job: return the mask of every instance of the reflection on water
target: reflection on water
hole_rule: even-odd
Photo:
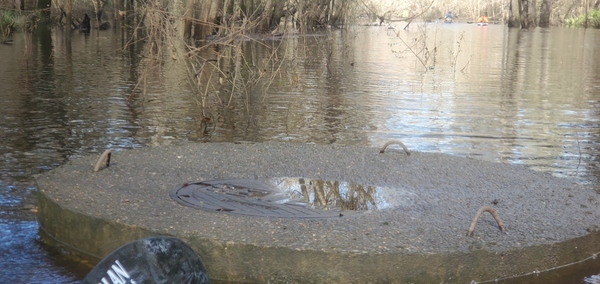
[[[32,190],[27,189],[33,182],[33,175],[58,166],[73,157],[101,152],[107,148],[114,150],[168,144],[183,140],[198,141],[283,141],[307,143],[363,145],[378,148],[391,139],[401,140],[411,151],[439,152],[488,160],[513,163],[598,186],[597,152],[600,134],[600,50],[600,31],[556,28],[524,31],[492,25],[484,29],[465,24],[440,25],[432,23],[425,29],[412,25],[410,31],[372,27],[333,32],[330,36],[297,37],[263,44],[244,42],[242,58],[227,49],[209,51],[205,57],[223,55],[218,63],[227,72],[217,74],[212,64],[204,70],[202,91],[188,86],[182,60],[170,60],[159,70],[153,70],[145,88],[135,88],[139,78],[142,43],[127,44],[127,35],[106,31],[85,36],[73,34],[69,40],[58,30],[39,29],[35,35],[16,35],[12,46],[0,45],[0,177],[2,242],[0,252],[24,251],[23,256],[0,262],[0,279],[16,279],[24,273],[33,275],[29,282],[68,282],[75,278],[72,265],[61,266],[38,242],[36,225],[27,209],[19,218],[10,218],[11,207],[20,207]],[[331,197],[337,194],[356,201],[356,208],[376,205],[367,195],[373,189],[305,180],[308,198],[328,205],[336,202]],[[402,42],[422,44],[431,54],[426,70]],[[14,270],[18,267],[37,267],[36,274]],[[131,107],[125,103],[131,94],[136,95]],[[424,30],[427,34],[427,43],[420,43]]]
[[[598,275],[593,275],[589,277],[585,277],[584,279],[585,283],[593,284],[597,284],[600,283],[600,274]]]
[[[274,184],[283,194],[286,198],[279,200],[280,203],[295,204],[304,204],[328,210],[345,210],[364,211],[389,208],[390,204],[385,199],[381,190],[373,186],[366,186],[356,183],[341,181],[326,181],[307,178],[275,178],[267,181]]]
[[[345,181],[327,181],[308,178],[286,177],[269,178],[265,182],[272,185],[276,188],[277,192],[270,200],[280,203],[308,205],[328,210],[342,210],[365,211],[403,208],[407,208],[427,204],[417,194],[401,187],[391,187],[371,186]]]

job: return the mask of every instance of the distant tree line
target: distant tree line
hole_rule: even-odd
[[[457,0],[434,1],[427,0],[396,1],[392,0],[357,0],[357,6],[361,7],[374,23],[408,19],[415,15],[422,14],[422,18],[427,21],[442,19],[447,12],[451,12],[458,19],[465,21],[473,21],[483,15],[487,15],[491,20],[506,23],[509,27],[532,28],[537,26],[544,27],[555,25],[564,25],[588,27],[600,27],[600,0],[481,0],[477,1]]]
[[[248,33],[260,33],[271,32],[279,26],[282,19],[292,24],[301,32],[311,31],[330,26],[340,26],[347,23],[347,16],[354,0],[184,0],[180,2],[165,0],[55,0],[53,9],[58,11],[64,23],[71,23],[74,6],[81,5],[92,6],[94,17],[98,22],[102,21],[103,12],[109,4],[115,10],[112,14],[115,18],[127,20],[128,19],[145,20],[143,15],[149,9],[159,9],[163,12],[171,13],[175,17],[183,16],[184,22],[184,35],[189,38],[203,39],[211,35],[225,35],[235,27],[243,27]]]
[[[309,32],[328,27],[338,27],[366,19],[373,23],[381,24],[385,22],[418,19],[431,20],[440,19],[449,11],[462,20],[473,20],[482,15],[488,15],[491,20],[506,23],[509,27],[532,28],[537,26],[544,27],[562,24],[574,26],[593,27],[600,27],[600,0],[481,0],[477,1],[457,0],[436,1],[432,0],[410,0],[406,1],[388,0],[184,0],[180,1],[158,0],[37,0],[37,9],[41,11],[52,11],[54,22],[70,28],[76,28],[85,13],[89,13],[97,28],[105,18],[129,21],[131,26],[137,26],[146,19],[144,15],[150,9],[156,9],[170,14],[172,19],[183,20],[183,27],[181,31],[186,38],[201,40],[213,35],[223,36],[235,31],[243,30],[248,33],[265,33],[276,32],[281,23],[291,25],[301,33]],[[0,10],[9,10],[20,11],[33,8],[33,0],[0,0]],[[4,33],[11,28],[15,21],[6,15],[3,22]]]
[[[290,22],[298,28],[301,33],[329,26],[339,26],[346,23],[348,12],[352,1],[346,0],[201,0],[187,2],[184,14],[186,18],[186,26],[184,34],[197,39],[201,39],[213,34],[225,33],[233,27],[244,27],[249,33],[260,33],[271,32],[278,28],[282,19]]]

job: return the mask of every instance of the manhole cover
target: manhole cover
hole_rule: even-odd
[[[268,184],[255,180],[212,180],[186,184],[170,192],[171,198],[183,205],[208,211],[267,217],[294,218],[328,218],[340,216],[340,210],[326,210],[314,207],[304,203],[290,201],[284,194]]]
[[[328,181],[306,178],[282,177],[263,180],[244,179],[204,181],[186,184],[170,192],[170,196],[179,203],[186,206],[209,211],[216,211],[247,215],[290,218],[321,218],[338,217],[341,213],[346,215],[358,212],[396,208],[406,208],[423,205],[421,198],[413,192],[402,187],[390,188],[386,187],[366,186],[356,183],[340,181]]]

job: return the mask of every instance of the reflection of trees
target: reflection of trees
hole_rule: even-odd
[[[346,182],[315,180],[300,178],[298,180],[302,201],[316,207],[322,207],[328,209],[336,208],[346,210],[353,210],[360,211],[377,209],[377,203],[374,196],[376,195],[377,191],[376,187],[368,186],[364,186],[359,184]]]

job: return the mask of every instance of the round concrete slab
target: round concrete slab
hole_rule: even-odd
[[[198,253],[212,279],[240,282],[365,283],[467,283],[473,280],[482,281],[539,271],[585,259],[600,251],[600,199],[594,190],[544,173],[530,171],[522,167],[438,154],[413,152],[409,157],[400,149],[389,149],[381,155],[378,148],[280,143],[249,144],[205,143],[131,150],[113,153],[110,167],[94,174],[93,169],[97,157],[80,158],[38,177],[40,200],[38,215],[41,231],[52,240],[80,253],[100,258],[122,245],[136,239],[156,235],[171,235],[182,239]],[[347,215],[337,218],[309,219],[258,217],[207,211],[180,205],[169,196],[169,192],[187,182],[221,179],[247,179],[264,180],[282,177],[303,177],[327,181],[343,181],[384,188],[394,197],[396,203],[391,208]],[[507,231],[501,232],[491,215],[485,213],[478,222],[473,238],[465,236],[474,215],[483,206],[492,206],[503,220]]]

